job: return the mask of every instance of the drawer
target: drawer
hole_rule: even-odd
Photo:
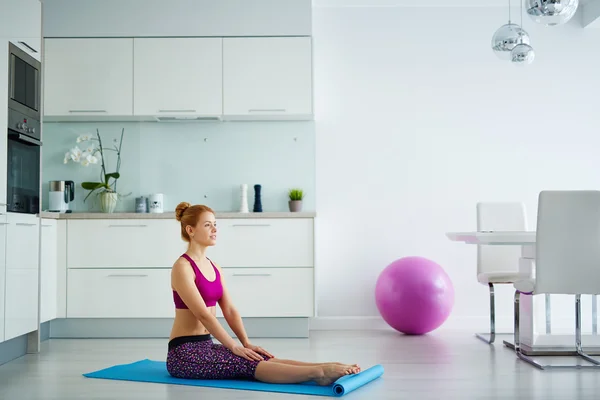
[[[314,292],[313,268],[223,268],[223,275],[233,302],[242,317],[308,317],[313,316]],[[221,308],[217,308],[217,315],[222,316]]]
[[[128,220],[118,219],[106,220],[68,220],[67,247],[67,258],[68,268],[104,268],[108,267],[165,268],[170,268],[180,255],[187,250],[187,244],[180,238],[180,223],[175,220],[149,220],[136,219]]]
[[[69,269],[67,283],[67,318],[173,318],[175,313],[170,281],[171,269]]]
[[[230,219],[218,220],[218,233],[217,244],[213,247],[208,249],[207,255],[222,267],[314,267],[313,219],[258,219]]]

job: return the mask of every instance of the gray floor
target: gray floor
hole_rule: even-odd
[[[255,339],[254,343],[263,346],[278,357],[314,361],[328,361],[333,360],[351,363],[357,362],[364,368],[374,364],[382,364],[386,370],[382,378],[343,397],[352,399],[598,399],[600,395],[600,370],[564,370],[540,371],[521,361],[498,340],[495,345],[489,346],[477,340],[469,333],[435,334],[418,337],[401,336],[391,331],[363,332],[317,332],[311,332],[311,339]],[[142,398],[146,400],[159,399],[294,399],[319,397],[259,392],[100,380],[83,378],[80,374],[120,363],[126,363],[145,358],[164,360],[167,341],[153,339],[131,340],[112,339],[106,340],[68,340],[44,341],[43,353],[36,355],[29,355],[0,366],[0,400],[71,399],[125,399]]]

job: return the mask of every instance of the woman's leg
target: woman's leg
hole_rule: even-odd
[[[284,359],[273,358],[268,360],[270,362],[282,363],[283,364],[299,366],[308,366],[312,367],[319,366],[324,366],[328,364],[332,364],[344,366],[348,367],[353,369],[352,373],[359,373],[361,370],[359,364],[346,364],[338,362],[330,362],[312,363],[300,361]]]
[[[349,374],[353,374],[352,369],[343,365],[329,364],[318,366],[306,366],[292,365],[276,362],[272,360],[259,362],[255,369],[254,378],[260,381],[270,383],[301,383],[310,381],[314,381],[320,385],[329,385],[341,377]]]

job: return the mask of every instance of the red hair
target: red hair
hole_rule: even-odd
[[[190,238],[186,230],[186,225],[196,226],[202,213],[206,212],[215,213],[210,207],[203,205],[192,205],[187,202],[182,202],[177,205],[175,212],[176,221],[177,220],[181,222],[181,236],[184,241],[190,242]]]

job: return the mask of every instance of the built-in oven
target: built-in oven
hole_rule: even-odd
[[[35,214],[40,212],[40,178],[41,146],[40,99],[41,85],[40,74],[41,70],[40,63],[28,54],[12,44],[9,44],[9,69],[7,159],[7,212]]]

